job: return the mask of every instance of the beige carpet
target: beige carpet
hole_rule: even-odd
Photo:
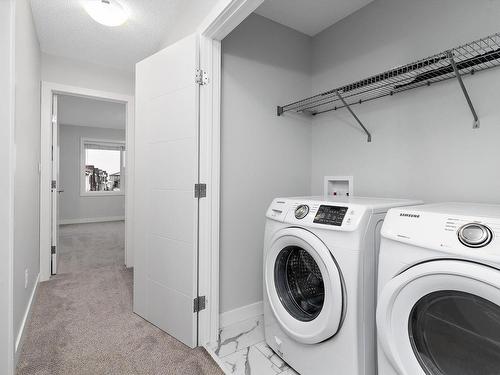
[[[136,315],[132,311],[132,294],[133,276],[132,271],[122,266],[102,266],[81,271],[60,274],[40,285],[18,364],[17,374],[63,375],[87,375],[114,374],[118,375],[139,374],[157,375],[162,374],[196,374],[219,375],[223,373],[205,350],[201,348],[191,349]],[[73,266],[78,266],[76,261]]]
[[[84,271],[91,268],[96,268],[113,265],[120,266],[125,263],[124,256],[125,221],[117,221],[115,222],[91,223],[81,224],[61,225],[59,229],[58,258],[58,273],[67,273],[71,272]]]

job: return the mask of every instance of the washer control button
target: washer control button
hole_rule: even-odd
[[[303,219],[309,212],[309,206],[305,205],[299,205],[295,210],[295,217],[298,219]]]
[[[466,246],[475,248],[479,248],[485,246],[490,242],[492,238],[492,234],[491,230],[487,227],[481,224],[475,223],[470,223],[461,227],[458,232],[458,237],[461,242]]]

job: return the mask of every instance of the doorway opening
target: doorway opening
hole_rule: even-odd
[[[134,98],[123,95],[43,82],[42,86],[41,157],[41,203],[40,274],[42,282],[54,274],[81,271],[90,268],[112,265],[123,265],[133,268],[132,232],[129,219],[132,214],[131,195],[133,191]]]
[[[53,130],[53,181],[56,181],[52,193],[54,215],[52,245],[55,249],[52,253],[51,274],[79,272],[92,268],[111,266],[123,266],[125,262],[125,206],[126,192],[125,188],[126,162],[126,104],[62,94],[55,94],[53,99],[57,104],[56,129]]]

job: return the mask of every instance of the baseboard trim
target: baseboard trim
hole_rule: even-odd
[[[34,287],[32,292],[24,315],[22,321],[19,331],[16,338],[15,347],[15,363],[16,365],[19,357],[19,349],[22,345],[25,335],[25,331],[26,325],[31,315],[32,311],[33,303],[38,290],[38,287],[40,279],[40,272],[35,281]]]
[[[257,317],[263,314],[263,303],[264,302],[261,301],[251,304],[232,310],[225,312],[220,314],[220,322],[219,320],[220,329],[236,323],[252,318]]]
[[[106,222],[117,221],[121,221],[125,220],[125,216],[115,216],[111,217],[105,217],[91,218],[69,219],[61,219],[59,222],[60,225],[73,224],[91,223]]]

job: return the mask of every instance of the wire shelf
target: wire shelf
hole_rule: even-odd
[[[495,67],[500,66],[500,32],[426,58],[385,72],[323,93],[282,106],[278,106],[278,115],[291,111],[315,115],[347,107],[365,102],[384,97],[393,95],[419,87],[426,86],[449,79],[458,78],[478,126],[477,118],[460,76],[472,74]],[[357,119],[361,126],[361,122]]]

